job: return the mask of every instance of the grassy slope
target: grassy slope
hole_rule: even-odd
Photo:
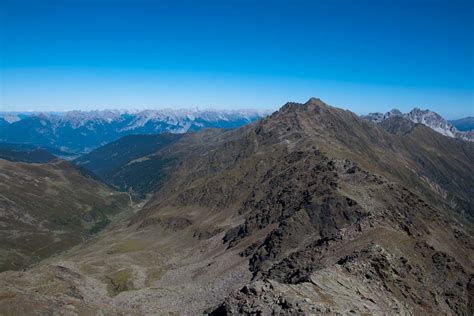
[[[0,234],[0,270],[13,269],[18,269],[78,243],[97,232],[107,225],[110,217],[127,207],[130,202],[127,194],[115,192],[106,186],[85,174],[68,162],[57,160],[47,164],[30,164],[0,160],[0,220],[2,227]]]

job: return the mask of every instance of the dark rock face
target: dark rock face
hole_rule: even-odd
[[[273,291],[272,285],[266,282],[257,282],[257,283],[244,287],[225,302],[215,309],[209,312],[209,315],[213,315],[217,316],[222,315],[306,315],[307,311],[301,307],[304,303],[296,299],[291,298],[280,295],[276,295]]]
[[[467,313],[467,304],[469,276],[455,259],[444,253],[425,246],[426,255],[430,254],[435,269],[430,272],[428,267],[410,263],[410,260],[405,257],[393,258],[384,248],[373,246],[343,258],[337,263],[350,273],[363,275],[367,282],[380,282],[385,289],[402,297],[414,305],[421,305],[435,314],[441,300],[447,303],[452,312],[459,315]],[[434,286],[426,286],[434,282]]]
[[[238,227],[232,229],[224,236],[224,241],[229,241],[230,247],[238,243],[238,241],[272,224],[277,224],[277,227],[270,232],[261,244],[245,251],[247,255],[251,254],[250,267],[254,274],[261,273],[268,268],[271,261],[278,260],[283,254],[302,245],[301,240],[316,240],[321,241],[329,238],[344,226],[352,224],[366,216],[365,211],[352,199],[337,192],[339,180],[335,163],[322,155],[318,150],[309,153],[301,152],[293,152],[284,158],[284,163],[269,170],[257,187],[252,191],[250,199],[245,202],[242,212],[247,215],[245,223]]]
[[[335,264],[342,268],[343,273],[360,277],[367,287],[379,287],[381,292],[385,292],[391,295],[403,298],[404,302],[428,313],[438,313],[443,305],[448,307],[449,311],[457,315],[470,315],[472,311],[472,275],[467,274],[457,261],[445,253],[429,249],[435,269],[413,262],[405,257],[394,257],[383,248],[376,244],[372,244],[366,248],[354,252],[339,259]],[[249,315],[254,313],[291,315],[296,314],[306,315],[310,313],[329,313],[333,312],[330,307],[326,308],[311,305],[301,297],[283,292],[275,291],[273,284],[264,279],[256,281],[234,293],[211,313],[215,315],[233,315],[244,314]],[[297,284],[303,282],[307,284],[314,284],[310,276],[314,270],[325,268],[320,264],[311,265],[313,270],[305,270],[305,275],[302,279],[299,268],[288,280],[278,276],[277,280],[281,283]],[[306,259],[299,253],[283,261],[286,267],[294,268]],[[317,254],[310,259],[314,262],[318,260],[321,252],[313,252]],[[373,299],[366,297],[365,299],[377,304]],[[270,274],[270,279],[276,276]]]

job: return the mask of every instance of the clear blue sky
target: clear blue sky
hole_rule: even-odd
[[[391,1],[387,0],[371,1],[154,1],[0,0],[0,35],[0,110],[46,110],[173,107],[252,108],[275,109],[287,101],[304,101],[312,96],[319,97],[331,104],[362,113],[388,110],[394,106],[406,111],[415,106],[432,109],[449,118],[474,115],[474,1]]]

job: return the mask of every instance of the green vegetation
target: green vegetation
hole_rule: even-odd
[[[88,232],[91,236],[92,235],[96,234],[104,229],[111,221],[107,218],[104,219],[94,224],[94,226],[88,230]]]
[[[146,246],[144,242],[139,240],[128,240],[114,246],[112,249],[112,253],[125,253],[143,250]]]
[[[51,219],[50,219],[52,223],[58,226],[63,226],[74,227],[76,228],[81,226],[81,220],[75,215],[71,217],[63,217],[68,215],[65,214],[64,216],[59,216],[57,217],[51,216]]]
[[[123,269],[112,273],[106,276],[108,285],[109,294],[115,296],[121,292],[133,290],[132,269]]]
[[[107,178],[108,182],[116,187],[120,190],[127,190],[131,188],[136,194],[145,195],[146,193],[158,190],[164,183],[168,175],[169,170],[172,170],[172,166],[178,163],[178,159],[170,159],[157,156],[150,156],[149,159],[129,165],[126,165],[117,170]]]

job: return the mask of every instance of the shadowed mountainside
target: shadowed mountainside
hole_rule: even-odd
[[[127,181],[123,181],[118,180],[120,174],[122,174],[129,164],[133,164],[133,160],[137,159],[155,152],[160,149],[173,144],[181,138],[182,134],[165,134],[155,135],[132,135],[126,136],[118,140],[103,146],[93,151],[74,160],[75,163],[92,172],[111,185],[121,189],[133,189],[132,185],[129,185]],[[130,175],[127,179],[130,183],[134,183]]]
[[[75,156],[63,151],[59,149],[48,147],[43,147],[35,145],[12,143],[4,143],[0,142],[0,158],[12,161],[19,161],[37,163],[49,162],[57,158],[68,160],[72,159]]]
[[[44,163],[49,162],[57,158],[57,157],[53,155],[48,151],[44,149],[23,149],[19,150],[15,148],[16,149],[11,149],[10,146],[6,146],[0,143],[0,159],[6,159],[4,160],[14,161],[34,163]]]
[[[449,121],[459,130],[462,131],[467,131],[474,130],[474,117],[467,117],[461,119]]]

